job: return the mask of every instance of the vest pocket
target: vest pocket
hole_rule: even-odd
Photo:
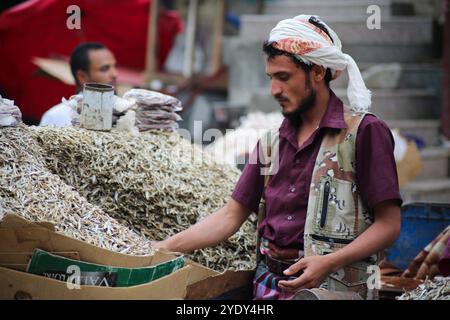
[[[327,176],[323,176],[320,181],[319,192],[316,202],[314,217],[313,234],[336,239],[353,240],[358,234],[358,227],[361,223],[356,211],[355,199],[356,199],[355,187],[352,182],[338,179]]]

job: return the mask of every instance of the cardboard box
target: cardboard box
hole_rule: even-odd
[[[173,274],[147,284],[125,288],[114,288],[91,286],[81,286],[81,289],[68,289],[67,284],[64,282],[11,269],[0,267],[0,299],[42,299],[51,300],[55,299],[62,300],[130,300],[143,299],[148,300],[171,299],[181,299],[185,296],[186,290],[185,286],[189,273],[189,266],[178,271]]]
[[[252,299],[253,295],[253,282],[254,272],[253,270],[243,271],[227,271],[220,273],[192,261],[188,261],[188,265],[192,267],[186,294],[185,299],[190,300],[207,300],[214,299],[241,300]]]
[[[171,274],[185,266],[185,256],[179,256],[166,262],[149,266],[136,268],[117,267],[117,266],[102,265],[65,257],[36,248],[28,265],[27,272],[30,273],[63,281],[70,281],[79,285],[87,285],[113,287],[128,287],[146,284]]]
[[[146,284],[123,288],[100,287],[94,286],[81,286],[81,289],[70,289],[65,282],[31,274],[25,272],[29,257],[36,247],[54,253],[64,254],[73,258],[99,264],[132,268],[149,266],[173,259],[176,255],[158,252],[153,255],[145,256],[134,256],[122,254],[103,249],[52,231],[47,224],[37,224],[29,222],[15,215],[6,215],[0,225],[0,299],[181,299],[185,297],[191,267],[187,266],[169,275]]]
[[[215,299],[252,299],[252,282],[255,271],[228,271],[220,273],[187,259],[187,266],[175,273],[145,285],[136,286],[127,288],[112,288],[84,286],[82,290],[68,290],[65,282],[59,281],[25,273],[29,260],[34,249],[38,248],[73,259],[81,260],[99,264],[126,267],[142,267],[167,261],[174,258],[174,253],[161,250],[157,251],[153,256],[136,256],[120,254],[96,247],[55,232],[53,224],[45,222],[32,223],[15,215],[6,215],[0,225],[0,299],[30,298],[37,299],[187,299],[192,300]]]

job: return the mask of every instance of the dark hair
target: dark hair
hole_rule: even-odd
[[[77,86],[79,85],[78,78],[77,80],[76,73],[78,70],[82,70],[88,73],[90,66],[89,51],[92,50],[106,49],[106,46],[100,43],[92,42],[85,42],[78,45],[73,51],[71,55],[70,62],[71,72],[76,82]]]
[[[334,45],[334,40],[331,36],[329,32],[329,31],[324,24],[320,22],[318,18],[314,16],[311,16],[308,21],[310,23],[314,25],[320,29],[327,34],[327,35]]]
[[[295,57],[295,55],[288,52],[284,51],[274,48],[270,42],[266,40],[263,44],[263,51],[267,56],[270,59],[274,57],[274,56],[283,55],[290,57],[292,61],[293,61],[295,65],[305,71],[305,73],[309,73],[311,70],[313,66],[313,64],[308,65],[302,61]],[[329,84],[332,78],[331,71],[328,67],[326,71],[324,79],[327,86],[329,87]]]

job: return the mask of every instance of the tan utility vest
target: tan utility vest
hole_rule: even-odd
[[[314,166],[309,194],[306,220],[304,234],[304,246],[305,256],[324,255],[339,250],[351,242],[368,228],[373,222],[373,216],[363,203],[357,187],[355,162],[356,138],[359,125],[367,113],[353,113],[345,106],[344,111],[344,120],[347,128],[338,130],[334,129],[325,132]],[[372,265],[377,265],[378,256],[377,254],[362,261],[357,262],[345,267],[330,275],[323,286],[330,290],[337,291],[356,291],[365,299],[377,299],[377,290],[373,288],[375,284],[375,276],[369,277],[375,270],[367,268]],[[260,144],[265,155],[272,159],[278,159],[278,154],[279,132],[278,129],[269,132],[262,138]],[[262,198],[260,205],[258,222],[260,223],[265,216],[265,202]],[[264,180],[265,188],[270,181],[270,175],[266,175]],[[272,172],[273,164],[268,161],[269,171]],[[260,242],[258,238],[258,253]]]

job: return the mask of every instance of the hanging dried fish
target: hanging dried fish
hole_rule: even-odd
[[[99,132],[70,127],[63,128],[41,127],[30,127],[29,131],[43,149],[47,167],[73,187],[91,203],[101,208],[120,222],[130,226],[142,235],[153,240],[160,240],[183,230],[223,206],[229,197],[240,174],[238,170],[228,165],[220,164],[209,155],[177,134],[155,130],[142,133],[137,137],[123,132]],[[193,260],[219,271],[227,269],[252,269],[255,265],[254,257],[256,233],[255,216],[245,223],[239,232],[222,244],[213,248],[208,248],[194,253]]]

